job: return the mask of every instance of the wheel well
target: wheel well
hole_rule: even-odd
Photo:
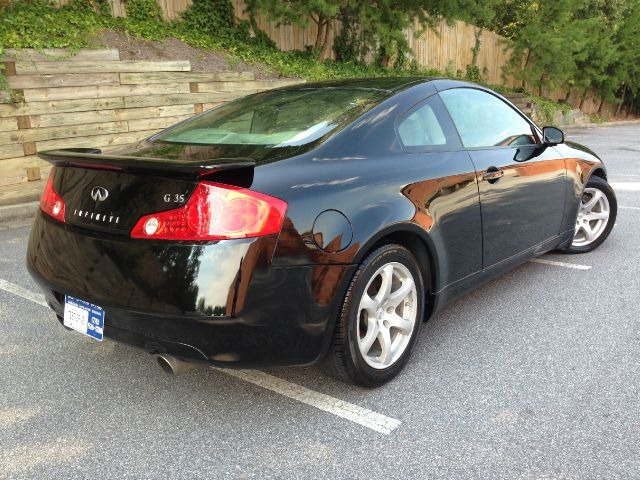
[[[416,257],[426,288],[427,302],[425,306],[425,319],[430,318],[434,307],[433,295],[435,265],[434,260],[425,241],[418,235],[414,233],[402,231],[399,231],[390,233],[376,241],[368,251],[372,251],[381,246],[388,244],[397,244],[406,248]]]
[[[605,172],[604,169],[600,168],[596,168],[592,171],[591,176],[596,176],[601,178],[606,181],[607,181],[607,177]]]

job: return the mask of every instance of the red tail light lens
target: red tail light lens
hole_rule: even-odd
[[[65,222],[65,204],[61,196],[53,189],[53,182],[55,171],[55,169],[52,169],[40,201],[40,207],[43,212],[55,219],[61,222]]]
[[[131,233],[132,238],[175,240],[217,240],[253,237],[276,234],[280,231],[286,210],[287,204],[282,200],[249,190],[231,186],[205,182],[201,182],[197,186],[186,204],[180,208],[146,215],[139,219]]]

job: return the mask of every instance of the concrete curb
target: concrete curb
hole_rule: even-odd
[[[606,127],[627,125],[640,124],[640,119],[636,120],[629,120],[615,121],[599,123],[593,123],[578,125],[571,125],[561,126],[560,128],[564,130],[580,129],[591,128]]]
[[[20,220],[29,219],[34,217],[39,208],[39,204],[38,200],[33,202],[21,203],[12,205],[0,206],[0,224]]]

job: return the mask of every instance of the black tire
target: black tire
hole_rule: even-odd
[[[378,248],[367,256],[356,271],[347,291],[337,320],[330,350],[326,358],[325,363],[331,373],[346,382],[370,388],[380,386],[395,377],[407,363],[424,319],[425,285],[417,261],[411,252],[404,247],[394,244],[389,244]],[[374,368],[365,361],[358,345],[359,305],[367,286],[376,272],[383,266],[391,262],[402,264],[412,275],[416,289],[416,313],[415,322],[408,343],[400,357],[389,366],[383,369]]]
[[[606,180],[596,176],[592,176],[586,184],[585,189],[595,189],[600,191],[606,198],[608,202],[610,211],[608,220],[605,227],[596,239],[586,245],[573,245],[575,236],[567,246],[559,250],[565,253],[575,254],[591,252],[600,246],[607,238],[614,227],[617,215],[617,199],[613,190]]]

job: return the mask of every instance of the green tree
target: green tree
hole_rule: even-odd
[[[600,114],[605,101],[614,101],[616,92],[622,80],[623,73],[616,66],[619,56],[615,38],[615,34],[621,20],[623,3],[619,0],[587,0],[583,7],[575,11],[574,15],[575,21],[579,23],[584,35],[584,43],[582,49],[576,53],[577,74],[575,79],[569,82],[569,90],[574,86],[583,91],[579,107],[582,108],[586,96],[589,91],[595,92],[601,99],[598,111]]]
[[[623,6],[618,26],[614,34],[614,40],[617,53],[617,59],[613,67],[620,82],[619,89],[620,97],[616,115],[626,101],[635,108],[637,112],[640,108],[640,2],[630,1]]]
[[[357,22],[361,27],[365,46],[369,48],[378,48],[378,60],[383,66],[387,66],[393,57],[396,64],[401,63],[409,52],[409,46],[405,32],[408,27],[414,27],[415,35],[419,36],[426,28],[435,28],[441,19],[458,19],[467,21],[481,26],[489,23],[493,15],[493,7],[496,0],[371,0],[367,2],[352,2],[359,6],[351,9],[357,13]]]
[[[634,0],[509,0],[495,7],[495,14],[488,27],[511,39],[513,54],[508,71],[521,80],[524,86],[536,88],[539,95],[545,90],[561,86],[567,89],[566,100],[573,91],[581,95],[580,108],[590,91],[596,93],[601,99],[599,113],[606,101],[614,101],[618,94],[624,99],[627,93],[639,87],[638,46],[640,35],[640,3]]]
[[[538,95],[542,95],[544,89],[558,87],[575,78],[578,70],[577,63],[578,53],[584,50],[586,42],[583,23],[575,22],[574,10],[584,5],[584,0],[554,0],[548,1],[520,3],[521,8],[514,16],[512,23],[512,54],[508,71],[522,81],[523,86],[529,86],[537,89]]]
[[[316,24],[317,30],[315,42],[313,47],[318,57],[322,56],[327,49],[330,34],[333,27],[333,21],[339,17],[341,4],[346,3],[338,0],[245,0],[246,10],[252,18],[259,13],[266,14],[269,19],[283,24],[293,24],[304,27],[311,21]]]
[[[305,26],[312,22],[318,27],[314,48],[318,56],[322,56],[328,46],[328,40],[335,21],[340,20],[348,29],[339,38],[337,47],[340,51],[339,59],[362,60],[365,54],[376,49],[381,64],[387,66],[392,58],[401,59],[408,53],[408,43],[405,30],[415,23],[419,26],[418,30],[435,26],[440,18],[471,20],[487,23],[493,14],[493,5],[498,0],[372,0],[365,2],[358,0],[246,0],[246,7],[251,16],[261,12],[274,21]]]

